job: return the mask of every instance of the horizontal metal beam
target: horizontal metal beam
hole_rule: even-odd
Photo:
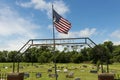
[[[82,37],[80,38],[55,38],[55,40],[70,40],[83,39],[90,39],[87,37]],[[52,39],[30,39],[30,41],[41,41],[44,40],[42,41],[49,40],[54,40]]]
[[[81,45],[79,44],[84,44],[85,45],[87,43],[57,43],[54,45],[65,45],[69,44],[67,45],[74,44],[75,45],[76,44]],[[31,44],[31,46],[50,46],[54,44],[52,44]]]

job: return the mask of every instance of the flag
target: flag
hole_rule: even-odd
[[[61,16],[53,9],[53,20],[54,26],[55,26],[57,31],[61,33],[67,34],[71,27],[71,23],[67,20]]]

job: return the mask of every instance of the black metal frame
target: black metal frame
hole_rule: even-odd
[[[13,66],[13,72],[15,72],[15,62],[16,58],[17,58],[23,55],[24,53],[25,55],[25,51],[31,47],[34,46],[53,46],[54,45],[53,40],[54,39],[32,39],[28,40],[18,52],[14,57]],[[92,48],[97,45],[96,44],[96,43],[91,40],[91,39],[87,37],[83,37],[81,38],[56,38],[55,41],[55,45],[86,45],[91,48]],[[20,64],[19,58],[17,62],[18,62],[17,72],[19,72],[19,62]]]

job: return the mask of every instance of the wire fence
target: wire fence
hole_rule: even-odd
[[[7,80],[7,74],[5,73],[0,73],[0,80]]]

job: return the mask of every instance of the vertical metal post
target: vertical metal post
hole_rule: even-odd
[[[19,64],[20,62],[18,60],[18,64],[17,67],[18,65],[17,69],[18,74],[19,72]]]
[[[13,74],[15,71],[15,61],[13,61]]]
[[[85,38],[85,44],[87,44],[87,38]]]
[[[13,60],[13,74],[15,71],[15,65],[16,55],[14,55]]]
[[[56,79],[57,80],[58,74],[57,76],[57,71],[56,62],[55,49],[55,36],[54,23],[54,19],[53,8],[53,4],[52,7],[52,18],[53,30],[53,48],[54,60],[55,71],[55,75]]]

